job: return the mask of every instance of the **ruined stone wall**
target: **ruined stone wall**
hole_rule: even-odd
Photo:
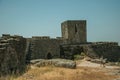
[[[83,53],[82,52],[86,54],[88,56],[92,58],[99,58],[104,57],[102,58],[107,58],[108,61],[119,61],[120,59],[120,46],[118,46],[118,43],[114,42],[98,42],[94,43],[90,43],[73,45],[62,45],[61,51],[62,49],[61,53],[62,51],[61,55],[63,58],[63,55],[65,59],[66,58],[72,59],[74,55],[79,54]]]
[[[59,39],[51,39],[48,37],[32,37],[31,41],[30,48],[31,59],[39,59],[39,58],[43,59],[54,58],[58,58],[60,55],[60,46],[61,40]]]
[[[118,43],[114,42],[100,42],[98,43],[94,43],[89,46],[88,50],[88,54],[92,57],[91,55],[94,55],[100,58],[101,57],[103,56],[103,58],[107,58],[109,62],[110,61],[116,61],[120,60],[120,46],[118,46]]]
[[[25,62],[26,58],[25,57],[26,53],[25,55],[26,43],[26,39],[21,36],[11,36],[8,34],[3,34],[3,35],[0,39],[0,75],[3,75],[15,73],[22,73],[25,69],[26,65],[25,63],[26,61]]]

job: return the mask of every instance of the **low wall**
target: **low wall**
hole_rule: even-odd
[[[92,58],[99,58],[104,57],[102,58],[107,58],[108,61],[119,61],[120,59],[120,45],[119,47],[118,43],[114,42],[95,42],[97,43],[82,44],[68,45],[62,45],[61,50],[61,55],[64,59],[65,58],[73,59],[73,56],[77,54],[81,54],[82,52],[86,54],[88,56]]]
[[[100,57],[107,58],[108,61],[119,61],[120,59],[120,46],[118,46],[118,44],[113,42],[112,44],[112,42],[110,43],[102,42],[104,43],[93,44],[88,47],[93,51],[93,53],[99,57],[100,59]],[[90,54],[89,51],[88,53]]]

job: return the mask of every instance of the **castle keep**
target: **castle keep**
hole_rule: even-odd
[[[1,38],[0,39],[0,75],[7,74],[8,74],[14,71],[15,72],[20,72],[24,71],[26,63],[29,63],[30,60],[35,59],[44,59],[61,58],[70,59],[74,59],[74,55],[83,53],[88,56],[92,58],[99,58],[102,56],[104,57],[102,58],[107,58],[108,61],[116,61],[120,60],[120,47],[117,42],[87,42],[87,37],[86,20],[69,20],[62,23],[61,22],[62,37],[52,38],[51,38],[48,36],[32,36],[32,38],[25,38],[21,36],[16,35],[12,36],[8,34],[3,34]]]
[[[87,38],[86,25],[86,21],[84,20],[77,20],[71,21],[73,20],[70,20],[66,21],[61,24],[62,36],[63,39],[66,40],[67,43],[71,44],[82,43],[86,43],[87,42]]]

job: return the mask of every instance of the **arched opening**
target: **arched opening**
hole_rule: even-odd
[[[60,58],[65,58],[64,48],[60,45]]]
[[[52,59],[52,56],[50,52],[47,54],[47,59]]]

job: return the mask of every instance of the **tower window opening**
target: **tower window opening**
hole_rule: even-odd
[[[75,26],[75,33],[77,33],[77,23]]]

